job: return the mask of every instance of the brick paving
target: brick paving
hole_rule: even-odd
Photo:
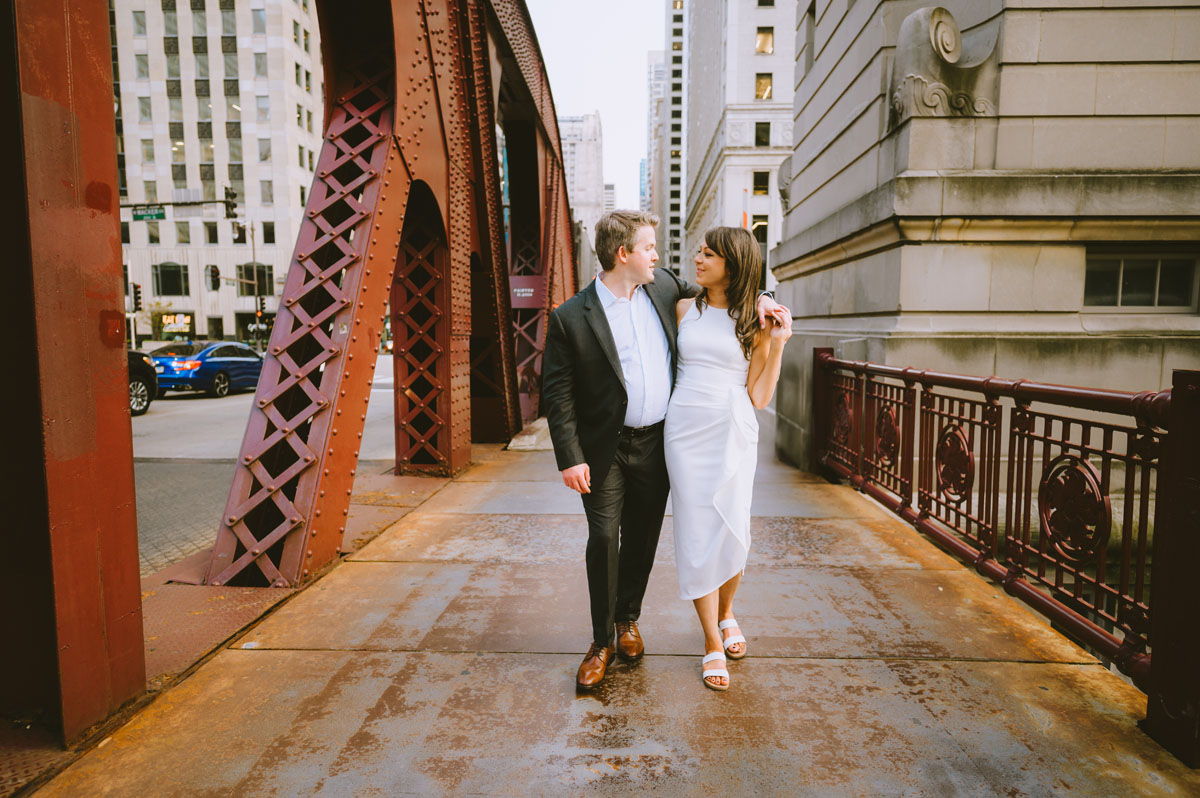
[[[234,471],[235,460],[196,461],[191,460],[140,459],[134,463],[135,473],[139,543],[140,571],[143,577],[212,546]]]

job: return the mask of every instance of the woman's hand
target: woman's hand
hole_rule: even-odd
[[[772,313],[771,318],[774,323],[770,330],[770,336],[772,344],[783,345],[792,335],[792,320],[791,311],[784,306],[778,305]]]

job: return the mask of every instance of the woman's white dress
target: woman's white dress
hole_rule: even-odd
[[[747,390],[748,361],[743,354],[733,320],[725,309],[706,307],[701,314],[693,304],[680,323],[678,333],[678,373],[666,416],[664,438],[666,461],[670,479],[675,555],[681,598],[694,599],[709,594],[745,568],[750,545],[750,507],[757,456],[758,423]]]

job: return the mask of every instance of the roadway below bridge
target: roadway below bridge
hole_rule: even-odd
[[[406,515],[233,641],[38,791],[37,796],[228,795],[266,796],[652,794],[656,795],[921,796],[1200,795],[1200,774],[1187,768],[1138,730],[1145,696],[990,583],[943,554],[906,525],[848,487],[831,485],[772,458],[770,416],[763,414],[759,471],[754,497],[753,548],[736,610],[750,655],[730,664],[732,687],[726,694],[709,691],[700,682],[701,635],[691,605],[678,599],[668,516],[641,623],[648,654],[638,666],[616,665],[593,693],[576,693],[573,675],[590,637],[583,561],[586,527],[578,497],[561,486],[551,453],[476,446],[473,466],[456,480],[428,479]],[[414,478],[370,474],[355,489],[370,502],[413,490]]]

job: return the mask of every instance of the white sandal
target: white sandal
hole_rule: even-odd
[[[730,659],[742,659],[746,654],[748,650],[748,645],[746,645],[746,638],[742,635],[733,635],[723,640],[723,646]],[[729,618],[729,619],[719,622],[718,627],[722,632],[726,629],[738,626],[735,618]],[[741,643],[745,646],[740,654],[736,654],[729,652],[729,648],[737,643]]]
[[[702,680],[706,687],[718,691],[726,691],[729,685],[715,684],[709,681],[709,677],[724,677],[727,681],[730,679],[728,670],[724,668],[704,670],[703,666],[711,661],[720,660],[724,662],[726,658],[724,652],[712,652],[704,656],[702,660]]]

